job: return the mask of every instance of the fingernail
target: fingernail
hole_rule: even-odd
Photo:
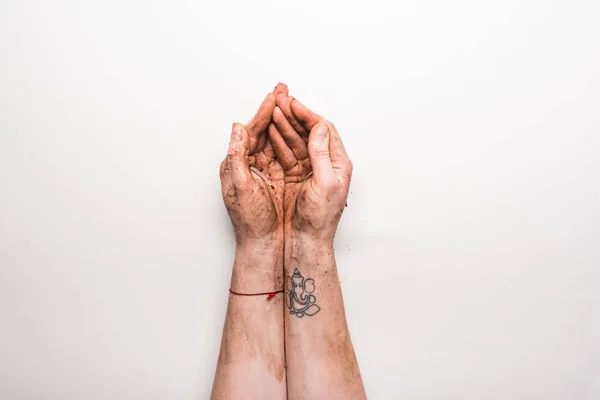
[[[328,133],[328,128],[327,126],[323,124],[319,124],[316,129],[315,133],[318,139],[324,140],[327,137]]]
[[[240,140],[241,136],[241,128],[239,124],[237,123],[232,124],[231,140]]]

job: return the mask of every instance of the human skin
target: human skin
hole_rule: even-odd
[[[227,159],[220,165],[223,197],[236,234],[236,256],[232,273],[231,290],[243,293],[260,293],[280,290],[284,272],[286,281],[285,308],[279,295],[268,301],[264,296],[246,297],[230,295],[217,370],[211,399],[238,398],[277,399],[286,397],[286,374],[287,378],[287,397],[291,399],[359,399],[366,398],[346,321],[333,250],[333,238],[345,205],[352,171],[352,166],[334,125],[320,117],[289,96],[287,86],[279,84],[265,100],[253,120],[245,126],[234,124]],[[284,320],[287,357],[284,351]]]
[[[220,172],[223,199],[232,223],[236,239],[236,252],[231,281],[231,290],[240,293],[259,293],[280,291],[282,287],[283,239],[283,210],[284,172],[270,144],[266,139],[266,131],[271,121],[276,101],[274,94],[268,94],[254,117],[247,125],[233,124],[227,157],[221,164]],[[286,387],[283,316],[283,299],[281,293],[268,300],[266,295],[256,296],[241,296],[230,294],[211,399],[286,399]]]
[[[284,231],[285,317],[285,337],[288,395],[288,399],[365,399],[366,395],[348,329],[333,248],[333,241],[338,223],[345,208],[353,167],[335,126],[288,95],[287,85],[279,84],[274,92],[278,101],[273,113],[273,120],[268,129],[269,139],[285,171],[284,208]]]

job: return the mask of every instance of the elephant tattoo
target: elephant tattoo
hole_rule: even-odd
[[[312,316],[320,311],[320,307],[314,303],[317,301],[313,293],[315,289],[315,284],[313,279],[309,278],[304,278],[296,268],[291,276],[287,277],[286,281],[287,291],[285,295],[285,300],[287,308],[290,309],[290,314],[295,315],[299,318],[301,318],[305,315]]]

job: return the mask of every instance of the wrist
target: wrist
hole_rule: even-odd
[[[256,251],[256,249],[281,249],[283,245],[283,230],[280,226],[276,231],[261,237],[251,237],[242,235],[236,232],[236,251],[251,252]]]
[[[281,262],[283,251],[283,240],[279,241],[260,241],[236,245],[235,260],[235,264],[247,270],[270,269]]]
[[[290,229],[285,237],[286,247],[288,242],[297,247],[301,248],[306,251],[311,251],[311,252],[329,249],[333,249],[333,242],[334,238],[333,235],[319,235],[294,229]]]
[[[245,241],[243,244],[238,242],[232,274],[231,285],[231,290],[248,293],[280,290],[282,285],[283,249],[283,240],[276,238],[270,238],[268,239]]]
[[[290,233],[286,238],[286,251],[285,249],[286,260],[285,265],[287,270],[292,270],[297,267],[308,268],[326,268],[335,267],[335,259],[333,245],[333,238],[321,238],[299,232],[290,231]]]

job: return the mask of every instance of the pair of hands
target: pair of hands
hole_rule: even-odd
[[[352,164],[334,125],[312,111],[290,96],[286,85],[280,83],[264,100],[255,116],[245,125],[233,123],[227,158],[221,164],[220,173],[223,198],[234,228],[238,247],[267,246],[274,244],[283,244],[284,240],[299,236],[312,241],[331,244],[346,203],[352,172]]]

